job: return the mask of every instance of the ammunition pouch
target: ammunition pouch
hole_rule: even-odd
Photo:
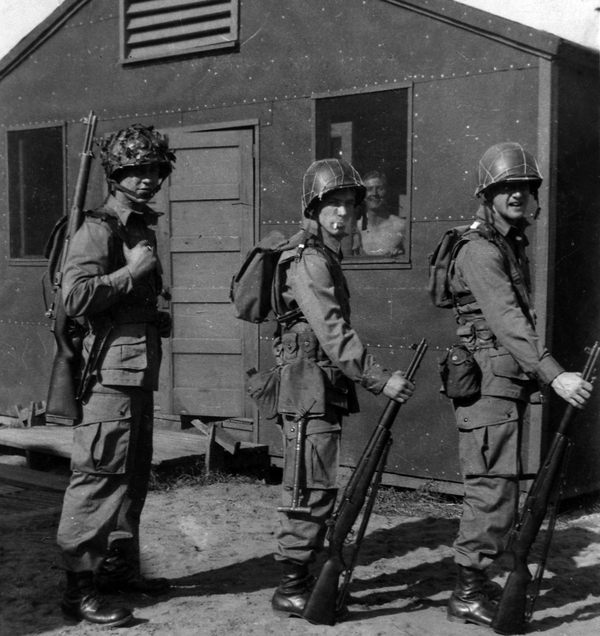
[[[278,414],[278,409],[281,367],[277,366],[267,371],[257,372],[249,375],[246,385],[246,390],[247,394],[256,404],[260,412],[267,419],[274,419]]]
[[[281,367],[281,381],[278,405],[278,412],[282,414],[290,414],[297,415],[310,413],[311,416],[324,416],[326,407],[325,392],[325,378],[323,372],[313,359],[306,356],[298,356],[295,360]]]
[[[312,330],[304,331],[288,331],[283,333],[275,347],[275,354],[279,364],[287,364],[301,357],[317,361],[325,361],[329,360]]]
[[[462,399],[472,397],[478,394],[481,389],[481,371],[475,360],[473,353],[464,344],[454,344],[438,362],[439,371],[442,381],[442,387],[441,391],[449,398],[454,399]]]

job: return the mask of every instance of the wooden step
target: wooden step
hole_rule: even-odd
[[[21,450],[70,458],[73,438],[73,428],[64,426],[36,426],[28,428],[8,428],[0,429],[0,445]],[[206,453],[207,437],[200,434],[190,434],[178,432],[154,430],[154,450],[152,463],[155,467],[203,457]]]

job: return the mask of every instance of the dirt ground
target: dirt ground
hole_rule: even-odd
[[[282,618],[272,613],[269,602],[279,574],[272,556],[277,525],[278,485],[254,483],[218,483],[202,487],[185,486],[150,494],[143,517],[143,571],[148,575],[169,577],[174,587],[167,595],[155,599],[136,594],[117,600],[134,608],[135,622],[129,627],[112,630],[64,620],[58,605],[64,582],[55,542],[59,501],[48,495],[45,512],[16,513],[5,510],[0,517],[0,635],[5,636],[43,635],[47,636],[113,634],[120,632],[133,636],[209,636],[289,634],[293,636],[417,636],[452,636],[494,633],[482,627],[447,622],[444,607],[455,580],[451,546],[459,520],[434,514],[415,517],[398,514],[373,515],[350,587],[349,618],[334,626],[312,625],[301,619]],[[547,636],[586,636],[600,633],[600,513],[593,509],[562,516],[557,524],[540,595],[527,633],[543,633]],[[501,582],[506,574],[498,567],[495,579]]]

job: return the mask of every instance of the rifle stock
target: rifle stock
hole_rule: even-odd
[[[528,565],[528,556],[544,520],[550,499],[560,484],[565,464],[566,456],[570,443],[567,433],[572,419],[578,409],[570,405],[566,409],[549,451],[540,470],[535,478],[525,502],[519,523],[507,552],[512,556],[513,568],[509,575],[492,624],[493,631],[504,635],[523,634],[529,616],[534,606],[527,610],[527,588],[532,578]],[[582,374],[584,380],[591,382],[599,352],[599,345],[597,341],[592,348],[588,350],[588,358]]]
[[[86,133],[76,184],[73,201],[70,212],[64,244],[62,249],[60,267],[54,282],[54,300],[48,314],[52,318],[51,329],[55,337],[56,346],[49,386],[46,410],[46,415],[72,421],[79,417],[79,406],[76,399],[77,393],[77,379],[81,352],[80,343],[72,335],[73,321],[66,314],[62,296],[62,277],[67,259],[70,241],[83,222],[83,212],[93,155],[92,148],[97,119],[92,110],[85,121]]]
[[[329,544],[329,555],[318,577],[304,608],[302,616],[311,623],[317,624],[334,625],[337,619],[338,593],[340,575],[347,569],[344,560],[342,551],[347,537],[350,533],[362,509],[374,477],[379,469],[383,470],[381,459],[387,452],[390,441],[392,424],[402,404],[390,399],[367,445],[345,490],[341,501],[330,522],[327,537]],[[426,342],[424,338],[416,347],[416,352],[406,373],[406,378],[412,381],[427,349]],[[360,549],[357,543],[355,550]]]

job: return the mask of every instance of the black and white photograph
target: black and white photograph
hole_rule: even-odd
[[[458,636],[499,635],[590,636],[600,631],[600,100],[600,0],[0,0],[0,634],[8,636],[87,636],[122,633],[134,636]]]

